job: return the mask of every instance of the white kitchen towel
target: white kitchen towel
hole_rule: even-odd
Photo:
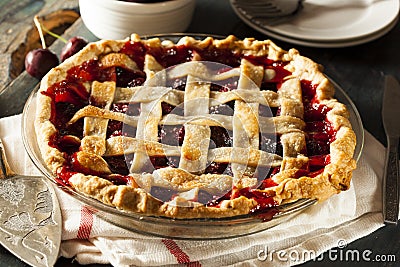
[[[383,226],[382,210],[381,183],[383,173],[384,147],[369,133],[365,131],[365,142],[362,155],[358,162],[358,166],[353,175],[352,185],[349,190],[311,207],[292,219],[265,231],[243,237],[220,240],[193,241],[154,237],[131,232],[109,223],[98,217],[93,209],[60,190],[56,190],[62,210],[63,222],[62,243],[59,255],[77,260],[80,264],[101,263],[110,263],[114,266],[156,266],[181,264],[191,266],[225,266],[229,265],[242,266],[287,266],[299,264],[319,256],[325,251],[334,247],[342,248],[347,244],[371,233]],[[21,115],[0,119],[0,138],[2,138],[11,167],[15,171],[22,174],[38,174],[39,172],[32,163],[24,149],[21,137]]]

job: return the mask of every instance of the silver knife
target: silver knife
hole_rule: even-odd
[[[387,145],[383,183],[383,212],[384,222],[393,224],[397,224],[399,212],[399,163],[398,150],[400,134],[400,86],[397,80],[392,75],[387,75],[385,78],[385,85],[383,97],[382,114],[383,123],[387,138]]]
[[[44,266],[48,267],[54,265],[58,257],[61,236],[62,224],[60,208],[57,197],[51,184],[46,178],[39,176],[26,176],[15,174],[10,168],[6,160],[5,155],[4,147],[0,139],[0,243],[17,257],[31,266],[40,267]]]

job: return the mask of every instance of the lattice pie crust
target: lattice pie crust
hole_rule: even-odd
[[[353,156],[356,139],[349,121],[347,108],[334,98],[334,87],[322,72],[321,66],[292,49],[284,51],[269,40],[260,41],[249,38],[240,41],[232,35],[219,41],[210,37],[200,40],[185,36],[176,43],[163,41],[157,38],[144,40],[133,34],[130,40],[104,40],[90,44],[80,52],[49,72],[42,81],[37,97],[36,134],[43,160],[59,182],[72,187],[79,192],[123,211],[178,218],[209,218],[261,213],[276,205],[305,198],[322,200],[349,188],[352,172],[356,166]],[[159,72],[178,62],[179,66],[171,70],[169,79],[185,82],[175,86],[171,83],[154,86],[151,81]],[[110,133],[111,125],[117,125],[121,121],[135,129],[131,137],[120,133]],[[232,67],[228,70],[211,73],[204,61],[215,61]],[[128,114],[118,108],[129,102],[135,103],[142,113]],[[132,159],[128,174],[119,172],[115,162],[124,162],[120,158]],[[162,144],[160,134],[180,134],[175,144]],[[203,80],[220,83],[235,80],[235,87],[222,86],[215,89]],[[278,152],[263,148],[263,142],[275,139]],[[210,139],[220,135],[225,136],[225,145],[211,145]],[[165,107],[181,107],[179,114],[168,114]],[[275,114],[265,117],[260,110],[268,106]],[[232,107],[232,112],[227,115],[220,111],[220,107]],[[184,125],[184,133],[175,130]],[[124,76],[134,81],[123,82]],[[168,133],[172,125],[180,125]],[[188,56],[180,58],[180,52]]]

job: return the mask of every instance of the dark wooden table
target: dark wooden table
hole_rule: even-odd
[[[400,51],[398,47],[400,43],[400,25],[398,24],[388,34],[376,40],[366,44],[345,48],[312,48],[295,45],[270,38],[285,50],[295,46],[302,54],[311,58],[324,66],[326,74],[336,81],[347,93],[352,99],[360,112],[365,129],[372,133],[382,144],[386,143],[381,120],[381,105],[383,89],[383,78],[385,74],[392,74],[400,80]],[[240,38],[253,37],[260,39],[266,39],[270,37],[255,31],[240,20],[231,8],[228,0],[198,0],[193,20],[187,32],[225,35],[233,34]],[[395,262],[332,261],[328,258],[328,252],[325,253],[324,262],[308,262],[302,265],[307,267],[316,266],[400,266],[400,226],[388,225],[365,237],[353,242],[346,247],[343,252],[356,249],[360,251],[369,250],[373,251],[374,255],[393,255],[397,258]],[[7,116],[20,113],[29,94],[38,81],[24,73],[16,77],[7,76],[6,81],[2,77],[2,82],[7,84],[4,88],[0,88],[0,117]],[[91,40],[96,39],[85,27],[79,18],[75,23],[69,26],[64,34],[67,38],[77,35],[82,35]],[[27,266],[20,261],[0,246],[0,266]],[[50,6],[49,10],[53,11],[58,8],[65,8],[66,4],[57,6],[54,1],[15,1],[1,0],[8,2],[17,3],[21,6],[39,2]],[[69,259],[60,259],[55,266],[80,266]],[[57,40],[51,47],[54,51],[60,51],[63,44]],[[68,8],[76,9],[78,1],[68,1]],[[0,58],[6,58],[11,51],[2,49]],[[26,28],[27,18],[22,22],[17,27]],[[5,25],[3,18],[1,27]],[[33,16],[33,10],[30,15]]]

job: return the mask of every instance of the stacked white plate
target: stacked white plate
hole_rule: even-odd
[[[248,12],[243,4],[244,1],[230,0],[231,6],[239,17],[248,25],[258,31],[269,36],[283,41],[305,46],[316,47],[325,47],[327,48],[352,46],[372,41],[386,34],[397,24],[399,12],[399,0],[306,0],[302,3],[303,7],[297,14],[288,20],[279,22],[280,19],[263,18],[255,16]]]

